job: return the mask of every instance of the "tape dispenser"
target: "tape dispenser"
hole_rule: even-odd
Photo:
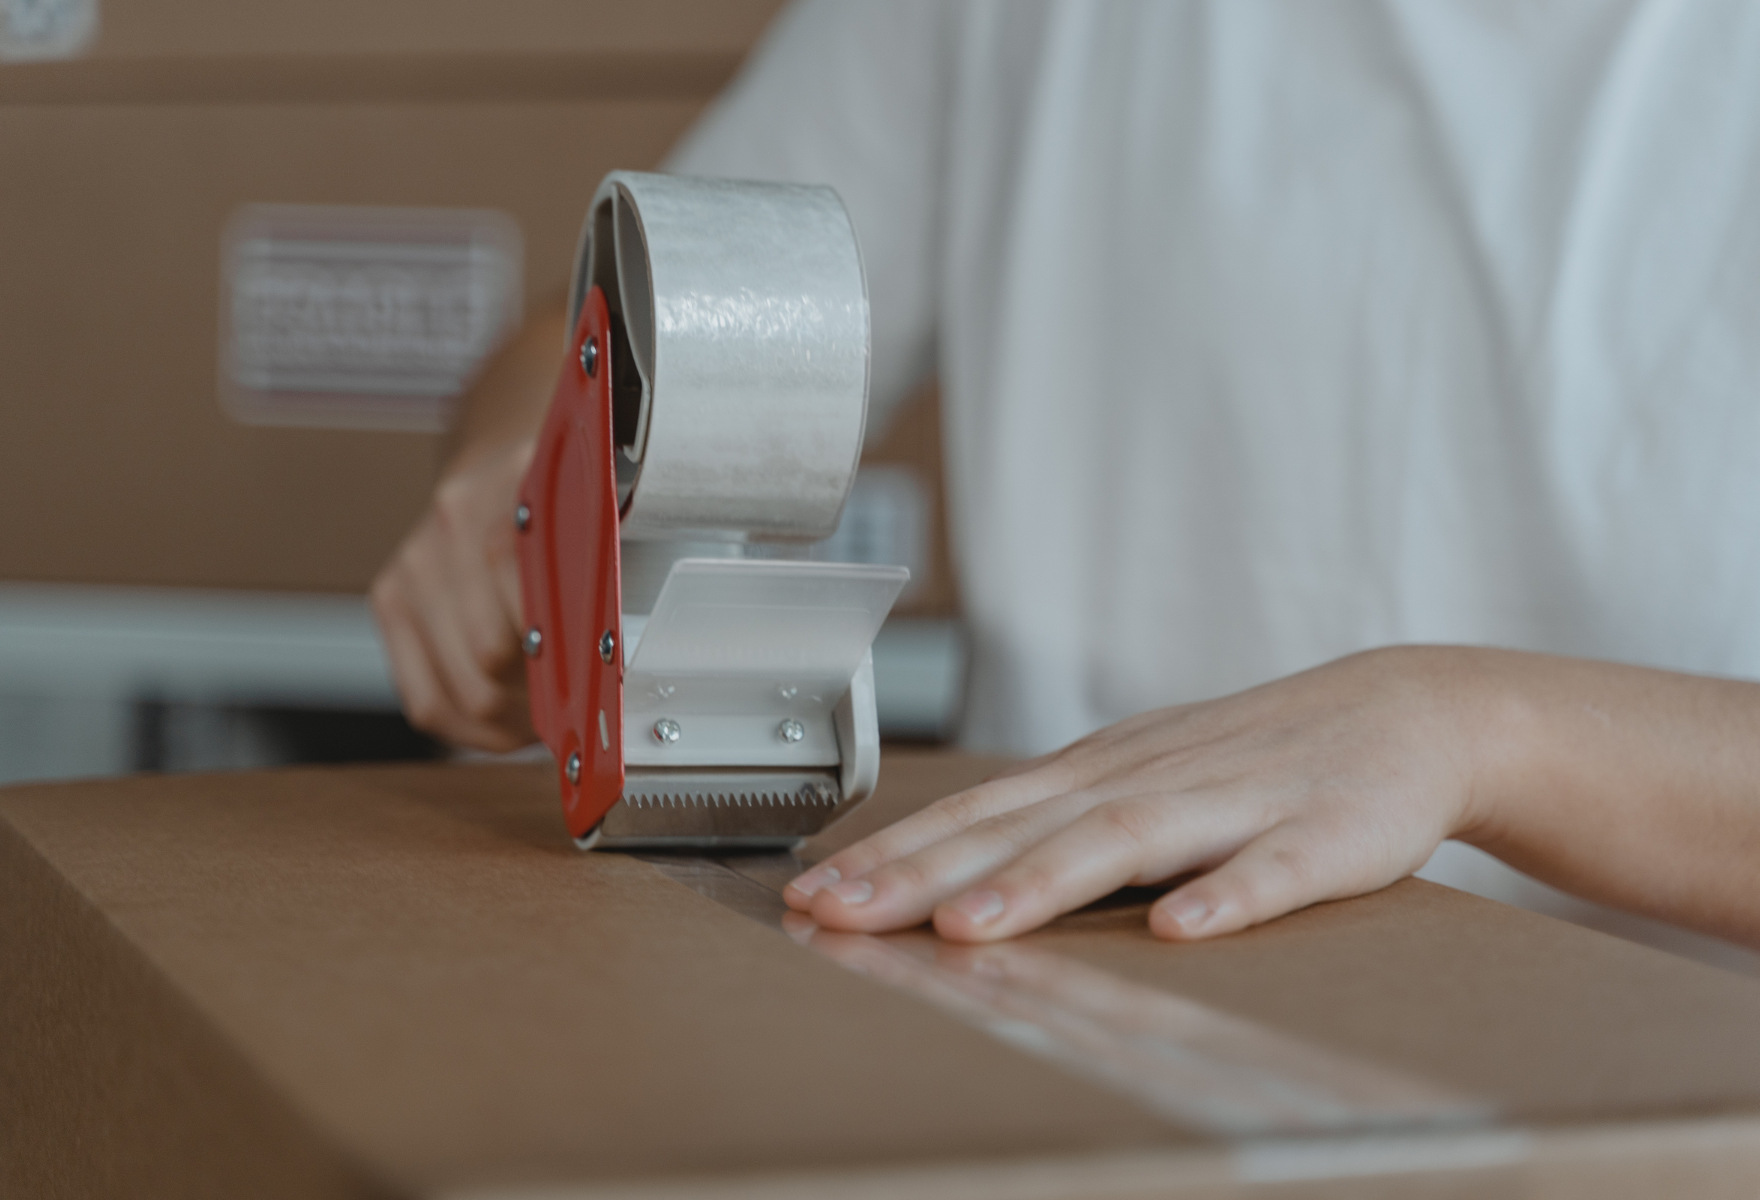
[[[880,767],[871,642],[910,574],[901,567],[810,561],[804,547],[834,533],[860,457],[867,403],[869,316],[862,266],[851,221],[832,189],[614,172],[598,187],[584,226],[571,293],[569,353],[520,492],[516,514],[532,719],[557,763],[567,826],[581,848],[725,849],[786,847],[816,832],[872,792]]]

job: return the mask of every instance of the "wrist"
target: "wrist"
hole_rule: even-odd
[[[1545,774],[1543,756],[1548,743],[1546,709],[1540,698],[1540,678],[1548,661],[1544,656],[1518,652],[1461,647],[1464,674],[1462,724],[1466,732],[1468,756],[1465,796],[1450,837],[1484,849],[1504,839],[1514,810]]]

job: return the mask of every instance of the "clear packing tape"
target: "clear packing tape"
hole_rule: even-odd
[[[602,288],[612,315],[613,406],[622,538],[816,541],[833,533],[859,460],[865,419],[870,347],[866,287],[854,230],[840,200],[831,188],[613,172],[599,185],[583,233],[571,298],[571,329],[591,286]]]
[[[535,719],[559,764],[565,815],[578,845],[625,849],[785,846],[818,830],[872,792],[880,764],[870,643],[910,574],[906,567],[745,556],[743,542],[819,542],[835,531],[859,461],[865,424],[870,342],[864,275],[853,225],[831,188],[612,172],[597,189],[577,252],[567,361],[520,498],[522,582]]]

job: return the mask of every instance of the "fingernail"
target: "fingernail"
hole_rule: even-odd
[[[865,879],[832,884],[826,890],[844,904],[850,906],[860,905],[871,899],[874,894],[874,886]]]
[[[841,873],[836,867],[822,866],[807,871],[792,881],[791,886],[809,898],[823,887],[841,880]]]
[[[1201,899],[1188,898],[1174,904],[1170,911],[1170,915],[1176,924],[1180,926],[1181,930],[1188,933],[1196,932],[1207,920],[1211,914],[1210,906]]]
[[[972,922],[981,925],[991,923],[1003,914],[1006,906],[1004,899],[998,892],[990,890],[967,893],[954,902],[953,907]]]
[[[798,912],[789,912],[782,915],[782,927],[785,933],[798,944],[807,946],[818,931],[818,926],[808,917]]]

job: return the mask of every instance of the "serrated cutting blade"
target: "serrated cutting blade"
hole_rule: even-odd
[[[710,771],[672,770],[628,773],[623,791],[598,828],[597,846],[608,849],[688,849],[771,850],[789,847],[825,828],[843,799],[837,776],[830,771],[724,770]]]

